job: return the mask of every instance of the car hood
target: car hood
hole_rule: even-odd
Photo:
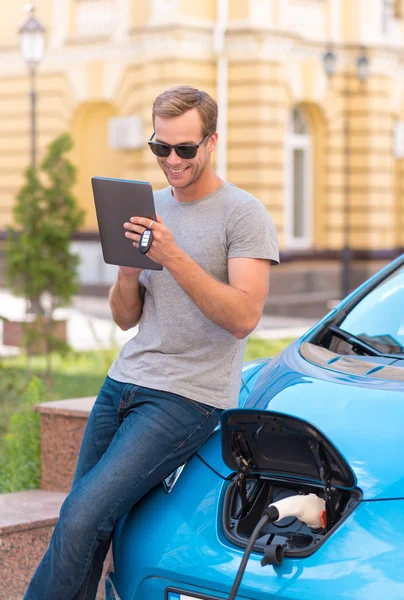
[[[312,424],[326,436],[343,456],[356,476],[358,486],[363,492],[365,500],[404,498],[404,383],[343,373],[315,365],[304,359],[299,352],[299,342],[295,342],[276,358],[263,368],[245,404],[245,408],[276,411],[298,417]],[[229,472],[220,455],[220,436],[215,436],[202,451],[201,457],[223,475],[227,476]]]

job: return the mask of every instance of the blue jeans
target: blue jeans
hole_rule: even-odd
[[[71,490],[64,502],[48,548],[27,589],[24,600],[94,600],[116,521],[152,488],[193,455],[203,444],[219,421],[221,410],[174,394],[116,381],[107,376],[90,414],[82,442]]]

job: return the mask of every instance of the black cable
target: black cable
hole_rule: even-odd
[[[225,481],[227,480],[227,477],[224,477],[207,462],[197,453],[195,455],[199,460],[220,478]]]
[[[229,596],[227,600],[235,600],[249,557],[261,530],[268,522],[273,522],[279,518],[279,513],[277,507],[271,506],[263,512],[263,516],[256,526],[251,535],[250,540],[242,558],[238,571]]]

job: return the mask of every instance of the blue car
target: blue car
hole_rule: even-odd
[[[113,538],[114,569],[106,580],[107,600],[215,600],[231,598],[257,600],[345,600],[404,600],[404,254],[357,289],[309,331],[273,359],[256,360],[244,365],[239,407],[223,412],[221,424],[196,455],[119,520]]]

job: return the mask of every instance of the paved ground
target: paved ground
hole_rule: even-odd
[[[94,350],[123,344],[135,334],[135,328],[124,333],[113,322],[111,317],[107,299],[98,297],[76,296],[70,309],[60,309],[56,312],[56,316],[68,318],[68,343],[77,350]],[[252,335],[267,338],[298,337],[314,324],[315,320],[298,318],[263,316]],[[23,317],[25,308],[24,301],[11,295],[4,287],[0,292],[0,315],[10,319],[19,319]],[[18,349],[4,346],[2,344],[2,324],[0,320],[0,355],[6,355],[18,353]]]

